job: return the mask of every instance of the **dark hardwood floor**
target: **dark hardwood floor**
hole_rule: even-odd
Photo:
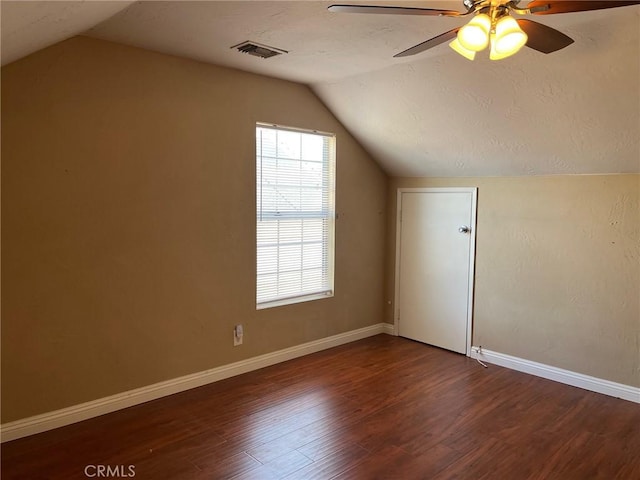
[[[85,472],[98,479],[98,466],[111,466],[111,472],[141,479],[373,479],[560,479],[640,479],[640,405],[490,365],[488,370],[466,357],[400,338],[380,335],[59,429],[2,445],[2,479],[87,479]]]

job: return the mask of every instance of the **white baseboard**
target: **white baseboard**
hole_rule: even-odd
[[[380,323],[274,352],[166,381],[66,408],[7,423],[0,426],[0,437],[2,442],[8,441],[39,433],[95,417],[166,396],[201,386],[299,357],[382,333],[388,333],[388,329],[391,325]]]
[[[555,381],[580,388],[633,402],[640,403],[640,388],[626,385],[586,375],[512,356],[484,349],[479,354],[479,347],[474,346],[471,350],[471,358],[478,359],[490,363]]]
[[[383,333],[395,336],[396,334],[395,330],[395,326],[393,324],[383,323],[382,322],[383,332]]]

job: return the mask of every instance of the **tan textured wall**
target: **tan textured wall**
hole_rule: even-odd
[[[307,87],[78,36],[2,68],[2,422],[6,422],[68,406],[377,323],[383,320],[382,308],[387,177]],[[255,125],[256,120],[337,133],[336,294],[334,298],[260,311],[255,310]],[[241,321],[245,326],[245,345],[232,347],[232,327]]]
[[[424,179],[420,178],[394,178],[390,180],[388,218],[387,300],[392,300],[395,251],[395,227],[396,189],[402,187],[477,186],[478,190],[475,302],[473,344],[491,350],[633,386],[640,386],[640,175],[598,175],[594,176],[568,176]],[[386,321],[393,324],[393,307],[388,303],[385,314]]]

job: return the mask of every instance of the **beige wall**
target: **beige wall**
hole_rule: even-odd
[[[291,83],[78,36],[2,68],[2,422],[6,422],[57,409],[369,325],[382,322],[386,192],[387,177],[305,85]],[[258,312],[255,308],[255,183],[254,130],[257,120],[337,133],[336,297]],[[245,345],[232,347],[232,327],[241,321],[245,327]]]
[[[392,178],[388,195],[388,215],[387,299],[392,301],[395,251],[395,224],[396,190],[401,187],[477,186],[478,192],[475,301],[473,345],[480,345],[487,349],[633,386],[640,386],[640,175],[580,176],[423,179],[419,178]],[[393,323],[393,304],[387,304],[385,315],[386,322]]]

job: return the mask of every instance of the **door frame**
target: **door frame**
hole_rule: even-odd
[[[467,314],[466,357],[471,355],[474,296],[475,274],[476,221],[477,203],[477,187],[431,187],[409,188],[402,187],[397,189],[396,214],[396,254],[395,258],[394,299],[394,335],[399,335],[399,303],[400,287],[399,283],[400,275],[400,267],[402,216],[402,193],[472,193],[471,210],[471,232],[470,236],[469,275]]]

